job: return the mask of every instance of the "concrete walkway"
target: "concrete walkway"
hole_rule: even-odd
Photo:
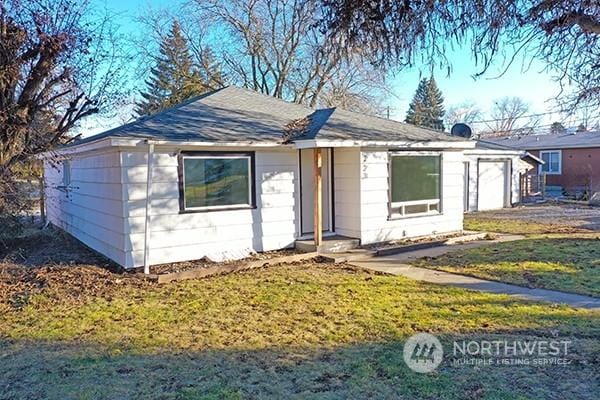
[[[438,284],[460,287],[468,289],[501,294],[507,294],[521,299],[566,304],[571,306],[595,310],[600,310],[600,299],[588,296],[574,294],[551,290],[527,288],[520,286],[485,280],[472,277],[408,265],[407,261],[425,257],[435,257],[450,252],[488,245],[498,241],[476,241],[476,242],[438,247],[382,257],[375,257],[369,254],[354,254],[348,257],[348,262],[358,267],[405,277],[415,280]],[[506,237],[499,241],[518,240],[514,237]]]

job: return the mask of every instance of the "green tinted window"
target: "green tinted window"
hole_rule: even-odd
[[[423,200],[440,199],[440,156],[392,156],[391,173],[391,191],[392,203]]]
[[[184,158],[184,190],[185,208],[211,207],[245,205],[251,205],[250,184],[249,178],[250,170],[250,157],[243,156],[239,157],[207,158]]]

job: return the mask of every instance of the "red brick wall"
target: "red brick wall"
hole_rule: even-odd
[[[562,171],[561,175],[547,175],[547,185],[552,185],[561,186],[567,190],[575,188],[586,187],[590,187],[594,190],[600,190],[600,148],[583,148],[581,149],[562,149]],[[539,151],[534,149],[531,153],[539,157]]]

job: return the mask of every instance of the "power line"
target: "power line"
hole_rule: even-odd
[[[549,132],[548,128],[552,127],[553,123],[549,124],[537,125],[531,126],[527,126],[516,128],[511,129],[507,131],[502,132],[502,136],[509,135],[513,134],[520,135],[526,134],[527,135],[539,133],[544,132]],[[565,127],[565,131],[568,131],[570,129],[575,129],[579,126],[576,126],[578,122],[582,122],[586,120],[586,118],[583,118],[573,121],[569,127]],[[493,133],[493,130],[482,130],[477,133],[480,134],[486,134]]]
[[[474,121],[470,122],[470,124],[481,123],[495,122],[502,121],[509,119],[518,119],[529,118],[548,115],[555,114],[561,114],[565,112],[557,111],[550,111],[548,112],[541,113],[522,115],[522,116],[507,118],[502,118]],[[577,108],[571,111],[569,114],[573,114],[578,111],[583,110],[590,107],[580,107],[582,108]]]

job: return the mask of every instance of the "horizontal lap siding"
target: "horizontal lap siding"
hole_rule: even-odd
[[[230,210],[180,214],[176,149],[171,150],[157,147],[154,160],[152,195],[150,214],[150,264],[156,264],[190,260],[217,256],[224,253],[241,255],[246,250],[268,251],[292,246],[296,237],[298,212],[296,203],[297,171],[297,152],[293,150],[259,150],[255,152],[256,210]],[[127,267],[141,266],[143,262],[145,209],[146,152],[123,152],[123,197],[126,220],[126,239]]]
[[[360,150],[357,148],[335,148],[333,160],[334,164],[334,189],[335,231],[338,234],[350,237],[360,238],[360,172],[359,168],[360,162]]]
[[[44,165],[46,204],[48,218],[50,222],[69,233],[93,249],[122,265],[125,263],[125,251],[124,222],[122,198],[121,174],[119,164],[119,153],[116,149],[108,151],[80,156],[74,156],[70,159],[71,171],[71,183],[66,190],[61,188],[63,184],[63,164],[59,163],[58,167],[51,166],[47,160]]]
[[[463,156],[461,152],[444,152],[442,170],[442,213],[434,216],[418,216],[389,220],[389,179],[389,158],[388,151],[363,149],[360,158],[360,183],[361,187],[360,200],[360,220],[361,240],[363,244],[449,232],[460,231],[463,226]]]

